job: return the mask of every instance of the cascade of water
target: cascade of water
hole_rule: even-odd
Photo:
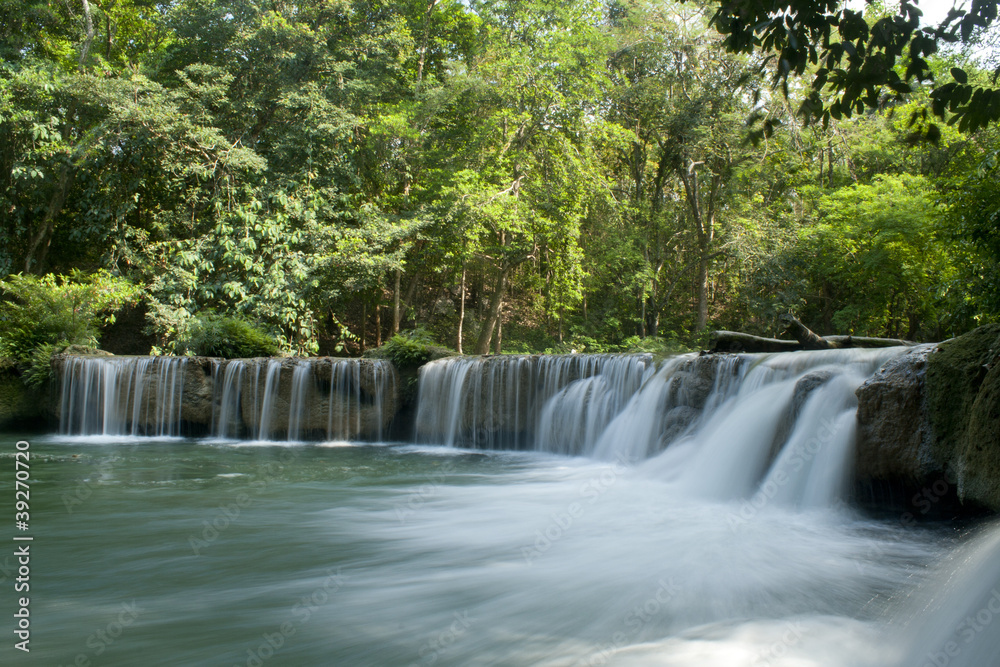
[[[241,360],[232,360],[226,362],[223,368],[221,384],[218,380],[213,385],[217,390],[221,385],[221,394],[217,403],[218,407],[218,414],[213,419],[214,435],[223,438],[235,438],[240,436],[241,430],[241,399],[242,387],[246,363]],[[213,401],[213,408],[217,402]]]
[[[487,449],[519,449],[534,447],[573,454],[582,448],[564,435],[564,428],[580,429],[578,422],[588,420],[605,425],[609,412],[617,410],[640,385],[653,364],[649,355],[574,355],[534,356],[506,355],[498,357],[452,358],[432,362],[421,369],[416,426],[417,439],[424,442],[439,442],[451,446],[468,444]],[[558,406],[546,410],[546,403],[556,395],[561,407],[577,411],[568,416]],[[588,407],[580,407],[572,399],[585,397]],[[558,437],[550,444],[548,438],[554,434]],[[599,376],[599,381],[585,382]],[[569,386],[584,381],[578,386]]]
[[[154,362],[152,358],[140,358],[135,359],[135,372],[129,375],[125,386],[120,394],[121,400],[120,405],[125,409],[130,394],[132,403],[130,435],[136,436],[140,434],[140,429],[145,420],[143,410],[147,405],[144,394],[147,384],[141,379],[146,377],[148,366]]]
[[[661,479],[671,480],[689,495],[721,499],[746,498],[757,492],[776,504],[823,507],[841,495],[849,478],[854,438],[857,387],[882,364],[904,351],[900,348],[876,350],[840,350],[762,355],[683,355],[655,364],[649,355],[509,356],[443,359],[421,369],[415,429],[419,440],[455,446],[536,450],[610,460],[645,461],[642,467]],[[260,359],[219,362],[213,365],[211,430],[216,436],[297,439],[308,438],[324,428],[329,439],[383,438],[385,398],[395,393],[394,370],[385,361]],[[62,432],[172,436],[180,433],[187,358],[71,357],[64,362],[61,426]],[[327,367],[331,386],[325,388]]]
[[[299,440],[302,436],[302,427],[307,413],[312,386],[314,382],[312,371],[312,365],[301,359],[295,366],[293,372],[289,405],[288,430],[287,438],[291,441]]]
[[[353,430],[352,425],[360,430],[360,399],[361,393],[360,364],[353,360],[331,360],[331,376],[327,428],[327,439],[332,440],[350,440]]]
[[[256,437],[260,440],[269,440],[271,436],[271,422],[275,407],[275,401],[278,396],[281,368],[280,361],[272,359],[267,362],[264,387],[259,404],[259,421],[257,427]],[[260,367],[258,367],[258,376],[254,385],[259,384]],[[255,394],[258,392],[255,385]]]
[[[60,430],[64,434],[141,435],[173,436],[180,434],[184,379],[187,360],[182,358],[160,357],[70,357],[65,360],[62,376]]]
[[[679,356],[655,366],[648,356],[579,355],[542,357],[516,356],[444,359],[427,365],[421,370],[416,427],[420,441],[488,448],[533,448],[547,452],[635,462],[649,459],[643,466],[661,479],[672,480],[690,495],[719,499],[746,498],[766,488],[768,500],[787,505],[823,507],[842,495],[849,477],[854,442],[857,387],[886,361],[902,353],[905,348],[855,349],[761,355]]]
[[[418,437],[430,442],[442,437],[446,446],[454,446],[456,437],[463,423],[463,415],[464,389],[467,377],[474,365],[462,358],[449,358],[430,363],[420,369],[417,406],[416,427]]]
[[[374,377],[374,402],[375,414],[377,418],[376,439],[381,442],[385,437],[383,416],[385,409],[385,400],[387,396],[394,396],[396,392],[395,381],[395,375],[389,362],[384,360],[376,360],[372,365]]]
[[[884,363],[904,352],[905,348],[855,349],[763,355],[744,355],[742,363],[718,370],[731,378],[717,378],[704,409],[678,448],[672,446],[643,466],[652,474],[675,481],[683,491],[694,496],[721,499],[753,497],[756,501],[798,506],[827,506],[843,494],[849,479],[855,434],[856,388]]]
[[[636,420],[631,418],[637,410],[642,415],[655,414],[660,398],[647,391],[647,399],[643,405],[631,405],[634,396],[655,371],[653,364],[645,357],[622,356],[608,359],[584,357],[582,377],[555,391],[545,403],[538,422],[535,439],[538,448],[549,452],[579,455],[596,455],[610,459],[614,455],[607,446],[603,451],[599,446],[601,435],[607,431],[618,430],[607,428],[614,418],[625,426],[632,424],[652,424],[655,420],[646,419]],[[619,441],[637,442],[637,438],[623,437]],[[592,360],[604,363],[586,363]]]
[[[314,438],[325,430],[328,439],[382,438],[396,406],[396,371],[390,362],[382,360],[334,359],[263,359],[197,360],[167,357],[70,357],[62,362],[60,429],[66,434],[173,436],[181,433],[181,412],[185,411],[185,430],[202,430],[220,438],[282,439],[299,440]],[[192,394],[185,397],[185,381]]]
[[[156,384],[156,395],[161,398],[155,404],[156,416],[154,422],[156,426],[156,436],[172,436],[179,435],[180,419],[183,397],[183,377],[188,359],[180,358],[171,363],[158,364]]]
[[[995,522],[968,543],[961,546],[944,562],[926,585],[905,601],[900,645],[906,647],[905,656],[897,663],[899,667],[921,667],[929,664],[944,667],[983,667],[996,664],[1000,655],[1000,633],[995,629],[1000,621],[1000,525]]]

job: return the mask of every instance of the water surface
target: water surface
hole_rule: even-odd
[[[902,661],[907,645],[893,624],[908,600],[961,537],[952,528],[904,529],[894,522],[868,520],[843,505],[814,510],[693,498],[649,466],[528,452],[481,452],[433,446],[343,443],[254,443],[213,440],[47,436],[31,438],[32,508],[31,659],[38,664],[161,665],[631,665],[876,666]],[[12,516],[13,446],[2,455],[4,511]],[[10,596],[5,594],[3,664],[24,656],[13,650]]]

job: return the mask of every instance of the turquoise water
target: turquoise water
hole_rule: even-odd
[[[904,530],[892,521],[871,521],[844,507],[812,512],[686,500],[647,467],[530,453],[486,452],[404,445],[235,443],[209,440],[35,436],[31,442],[31,653],[14,650],[12,575],[3,580],[4,635],[0,663],[60,665],[598,665],[885,665],[903,655],[893,625],[910,593],[926,581],[929,568],[952,548],[956,538],[949,530]],[[14,443],[18,434],[2,435],[2,509],[13,534]]]

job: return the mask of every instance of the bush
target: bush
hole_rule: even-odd
[[[423,329],[417,329],[410,332],[396,334],[381,347],[368,353],[366,356],[390,360],[399,370],[415,369],[433,360],[458,354],[452,350],[438,345],[429,332]]]
[[[48,363],[52,354],[70,345],[97,346],[102,322],[114,322],[113,313],[127,303],[136,301],[141,290],[126,280],[118,278],[103,270],[90,275],[75,271],[68,276],[54,275],[38,276],[19,274],[10,276],[0,283],[3,298],[0,302],[0,355],[14,360],[26,383],[40,385],[48,376]]]
[[[178,354],[189,354],[193,355],[228,358],[268,357],[278,355],[279,345],[276,339],[244,320],[210,313],[198,317],[189,325],[186,338],[177,343],[175,350]]]

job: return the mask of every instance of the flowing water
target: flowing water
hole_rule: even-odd
[[[656,365],[648,356],[570,360],[515,358],[510,369],[482,360],[439,363],[424,371],[417,422],[420,444],[326,440],[308,443],[133,435],[129,432],[30,437],[32,489],[31,660],[52,665],[498,665],[855,666],[992,665],[1000,663],[994,615],[1000,612],[1000,532],[996,528],[906,527],[893,518],[874,520],[853,509],[845,492],[853,447],[853,389],[896,351],[729,357],[707,372],[688,356]],[[237,398],[217,391],[217,436],[227,435]],[[14,433],[3,455],[4,510],[12,511]],[[0,664],[14,664],[12,604],[5,595],[6,641],[0,648]],[[0,573],[11,586],[11,557],[0,555]],[[289,420],[304,424],[308,410],[292,409]],[[261,397],[272,369],[265,365],[259,376]],[[228,365],[220,375],[245,375],[249,371]]]

